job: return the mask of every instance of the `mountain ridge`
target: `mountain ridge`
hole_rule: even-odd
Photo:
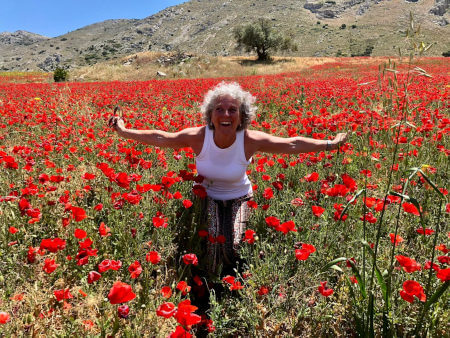
[[[95,23],[54,38],[40,37],[35,33],[23,34],[22,42],[18,33],[0,33],[0,69],[5,71],[18,70],[24,71],[35,70],[52,71],[58,66],[73,68],[122,57],[143,51],[172,51],[223,56],[240,54],[235,49],[233,28],[261,17],[271,18],[275,29],[292,35],[295,43],[300,47],[298,51],[289,55],[302,56],[345,56],[369,54],[376,56],[393,55],[404,42],[404,36],[409,24],[410,11],[422,28],[421,37],[426,44],[435,43],[428,55],[440,55],[450,49],[449,0],[325,0],[289,0],[285,1],[267,0],[191,0],[164,10],[143,19],[116,19]]]

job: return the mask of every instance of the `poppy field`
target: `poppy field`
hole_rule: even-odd
[[[449,332],[448,288],[450,281],[449,229],[450,205],[448,198],[450,116],[449,112],[450,68],[446,58],[423,58],[418,61],[366,62],[364,58],[344,58],[295,73],[219,79],[154,80],[142,82],[55,83],[10,83],[3,78],[0,87],[0,336],[115,336],[186,337],[207,333],[211,336],[443,336]],[[220,81],[235,81],[257,97],[257,117],[250,127],[284,137],[305,136],[330,140],[337,132],[349,132],[348,142],[335,151],[289,155],[255,154],[247,171],[253,186],[254,200],[248,202],[252,212],[240,249],[242,264],[234,275],[204,277],[198,273],[206,261],[204,251],[207,241],[223,246],[223,238],[211,236],[199,221],[204,195],[195,167],[195,155],[191,149],[162,149],[119,138],[106,124],[116,105],[121,105],[127,127],[173,131],[204,124],[198,109],[205,93]],[[196,294],[211,289],[209,310],[202,314],[193,301]],[[211,284],[222,285],[222,292],[215,292]]]

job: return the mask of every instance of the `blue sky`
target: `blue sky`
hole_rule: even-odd
[[[141,19],[156,13],[168,7],[182,3],[187,1],[173,0],[77,0],[0,0],[0,32],[13,32],[17,30],[23,30],[51,37],[62,35],[90,24],[110,19]]]

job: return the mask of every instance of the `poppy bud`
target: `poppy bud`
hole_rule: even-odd
[[[262,251],[259,252],[259,257],[260,259],[264,259],[265,255],[266,254]]]
[[[129,312],[130,310],[128,305],[122,305],[118,307],[118,314],[119,318],[122,318],[127,319],[129,314]]]

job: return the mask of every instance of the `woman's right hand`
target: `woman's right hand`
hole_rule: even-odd
[[[108,121],[108,126],[114,129],[118,133],[125,130],[126,129],[125,126],[123,119],[119,116],[115,116],[117,115],[110,117]]]

